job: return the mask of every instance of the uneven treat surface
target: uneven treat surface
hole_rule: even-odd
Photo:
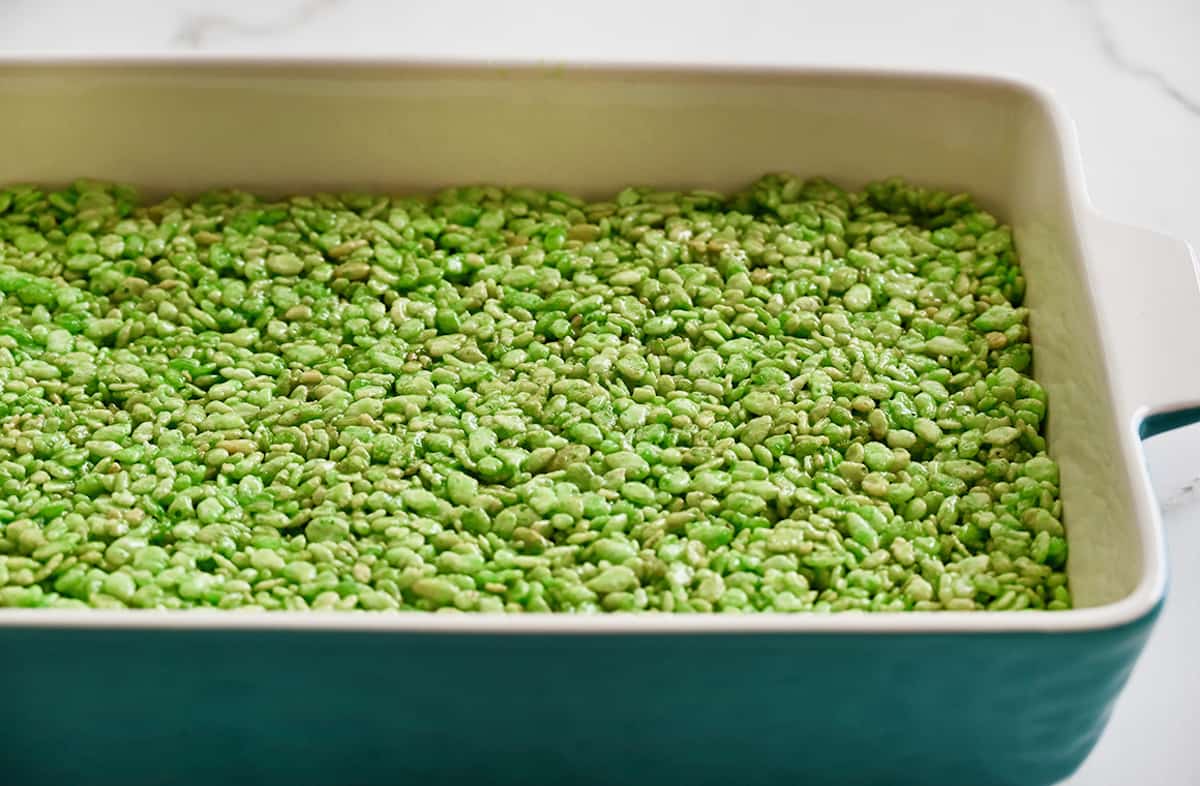
[[[422,198],[319,194],[269,202],[231,191],[143,204],[128,188],[80,181],[62,192],[12,186],[0,197],[0,606],[537,611],[792,611],[1068,608],[1057,464],[1044,451],[1045,392],[1033,379],[1023,280],[1009,230],[963,196],[927,191],[892,180],[848,193],[824,181],[767,175],[741,193],[623,191],[604,203],[527,189],[461,188]]]

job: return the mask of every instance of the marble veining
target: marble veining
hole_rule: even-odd
[[[266,21],[251,21],[237,18],[236,15],[212,13],[184,13],[171,40],[173,45],[188,49],[205,49],[210,43],[210,39],[231,34],[259,39],[285,35],[293,29],[311,23],[327,11],[340,4],[341,0],[306,0],[286,10],[280,15]]]
[[[1151,83],[1189,112],[1200,118],[1200,98],[1191,95],[1181,86],[1176,83],[1171,75],[1165,71],[1142,63],[1127,54],[1112,24],[1109,20],[1104,7],[1098,0],[1084,0],[1083,4],[1090,16],[1102,52],[1113,66],[1127,73]]]

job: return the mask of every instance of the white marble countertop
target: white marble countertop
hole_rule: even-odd
[[[1077,122],[1088,183],[1096,206],[1114,219],[1151,227],[1200,244],[1200,4],[1190,0],[968,3],[955,1],[822,3],[608,0],[603,3],[510,1],[502,3],[387,3],[368,0],[118,0],[88,5],[60,0],[5,0],[0,6],[0,51],[118,53],[232,52],[420,56],[554,60],[680,61],[916,67],[1007,74],[1032,80],[1052,90]],[[1200,783],[1200,671],[1194,664],[1200,645],[1200,426],[1153,438],[1146,447],[1154,484],[1165,511],[1172,572],[1171,593],[1163,615],[1097,749],[1068,784],[1075,786],[1115,786],[1138,782],[1168,786]]]

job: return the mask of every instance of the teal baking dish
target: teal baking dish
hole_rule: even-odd
[[[123,784],[643,783],[1050,784],[1074,771],[1097,739],[1161,607],[1166,584],[1162,529],[1141,456],[1140,437],[1200,418],[1200,348],[1193,342],[1200,299],[1193,256],[1183,243],[1101,219],[1089,208],[1071,126],[1049,97],[1029,86],[990,78],[854,71],[282,61],[215,59],[176,61],[1,61],[0,181],[62,182],[81,175],[132,182],[151,192],[234,184],[258,191],[351,187],[406,192],[471,181],[523,183],[595,195],[631,182],[730,189],[772,169],[820,174],[850,185],[888,175],[975,194],[1013,225],[1028,279],[1037,376],[1050,395],[1049,445],[1061,468],[1075,610],[1060,612],[957,612],[817,615],[607,616],[0,610],[1,688],[6,711],[0,781],[15,784]]]

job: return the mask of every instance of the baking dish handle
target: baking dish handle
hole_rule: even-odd
[[[1109,315],[1120,315],[1120,329],[1107,331],[1115,351],[1112,359],[1116,380],[1117,403],[1126,421],[1136,423],[1142,438],[1200,421],[1200,283],[1195,256],[1188,243],[1156,232],[1096,217],[1088,240],[1093,243],[1090,254],[1102,272],[1097,305],[1102,321]]]

